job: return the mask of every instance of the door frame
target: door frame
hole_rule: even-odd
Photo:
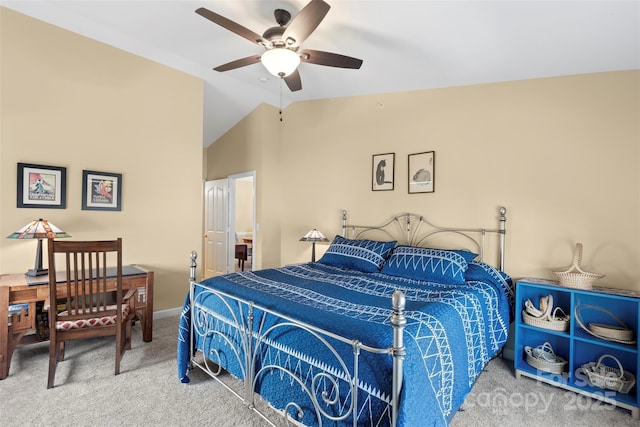
[[[258,228],[256,217],[256,170],[230,175],[226,178],[229,180],[228,185],[229,190],[228,205],[229,206],[228,213],[229,224],[228,243],[228,272],[235,272],[235,235],[236,231],[235,226],[236,208],[236,181],[248,178],[252,178],[252,228],[253,232],[252,239],[252,266],[254,269],[259,267],[259,253],[256,249],[257,240],[256,239]]]
[[[227,215],[226,220],[226,234],[225,238],[226,244],[226,257],[225,273],[230,273],[235,271],[235,240],[236,188],[236,181],[248,178],[252,178],[252,220],[253,224],[252,247],[252,268],[257,269],[260,265],[260,253],[257,249],[257,238],[259,227],[256,214],[257,210],[256,205],[256,171],[249,171],[241,173],[230,175],[228,177],[217,180],[210,180],[205,182],[226,180],[226,197],[223,199],[227,206],[223,208]],[[202,252],[204,255],[203,276],[209,269],[207,263],[209,259],[215,259],[215,253],[207,257],[206,250],[206,225],[207,219],[206,182],[203,187],[204,197],[205,197],[203,219],[203,245]]]

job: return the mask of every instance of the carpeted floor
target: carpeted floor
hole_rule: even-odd
[[[528,378],[514,379],[513,361],[505,359],[494,359],[488,365],[478,379],[467,399],[452,421],[451,427],[491,426],[566,427],[626,426],[640,427],[640,421],[631,419],[630,411],[612,406],[572,392],[563,390]]]
[[[13,357],[9,376],[0,382],[0,423],[4,426],[147,426],[185,426],[190,425],[260,427],[269,425],[219,384],[196,369],[190,374],[191,383],[182,385],[177,378],[176,357],[177,316],[154,320],[154,342],[143,344],[139,326],[134,327],[133,348],[125,354],[120,375],[114,376],[114,343],[107,339],[96,339],[81,343],[68,343],[67,359],[58,366],[55,388],[47,390],[48,343],[43,343],[17,349]],[[462,408],[454,417],[451,427],[504,426],[560,427],[599,426],[640,426],[640,422],[631,419],[629,411],[616,408],[525,378],[518,380],[513,377],[512,364],[509,360],[496,359],[490,363],[477,382]]]

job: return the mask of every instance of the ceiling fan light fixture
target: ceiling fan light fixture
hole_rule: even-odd
[[[262,63],[272,75],[280,77],[286,77],[295,71],[300,63],[300,58],[296,52],[286,48],[273,48],[263,53],[261,60]]]

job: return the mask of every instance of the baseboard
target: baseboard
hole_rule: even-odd
[[[168,317],[172,317],[179,316],[182,310],[182,307],[177,307],[175,308],[157,311],[154,311],[153,316],[154,319],[159,319]]]

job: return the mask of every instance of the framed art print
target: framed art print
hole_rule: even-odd
[[[408,190],[409,194],[418,193],[427,193],[434,192],[435,152],[433,151],[420,153],[410,154],[408,157],[408,173],[409,183]]]
[[[394,190],[394,177],[395,153],[386,153],[384,154],[377,154],[372,156],[372,191],[377,191]]]
[[[18,163],[17,178],[17,208],[41,208],[62,209],[66,209],[66,168],[62,167],[39,165],[34,164]]]
[[[121,211],[122,174],[83,170],[82,185],[82,210]]]

